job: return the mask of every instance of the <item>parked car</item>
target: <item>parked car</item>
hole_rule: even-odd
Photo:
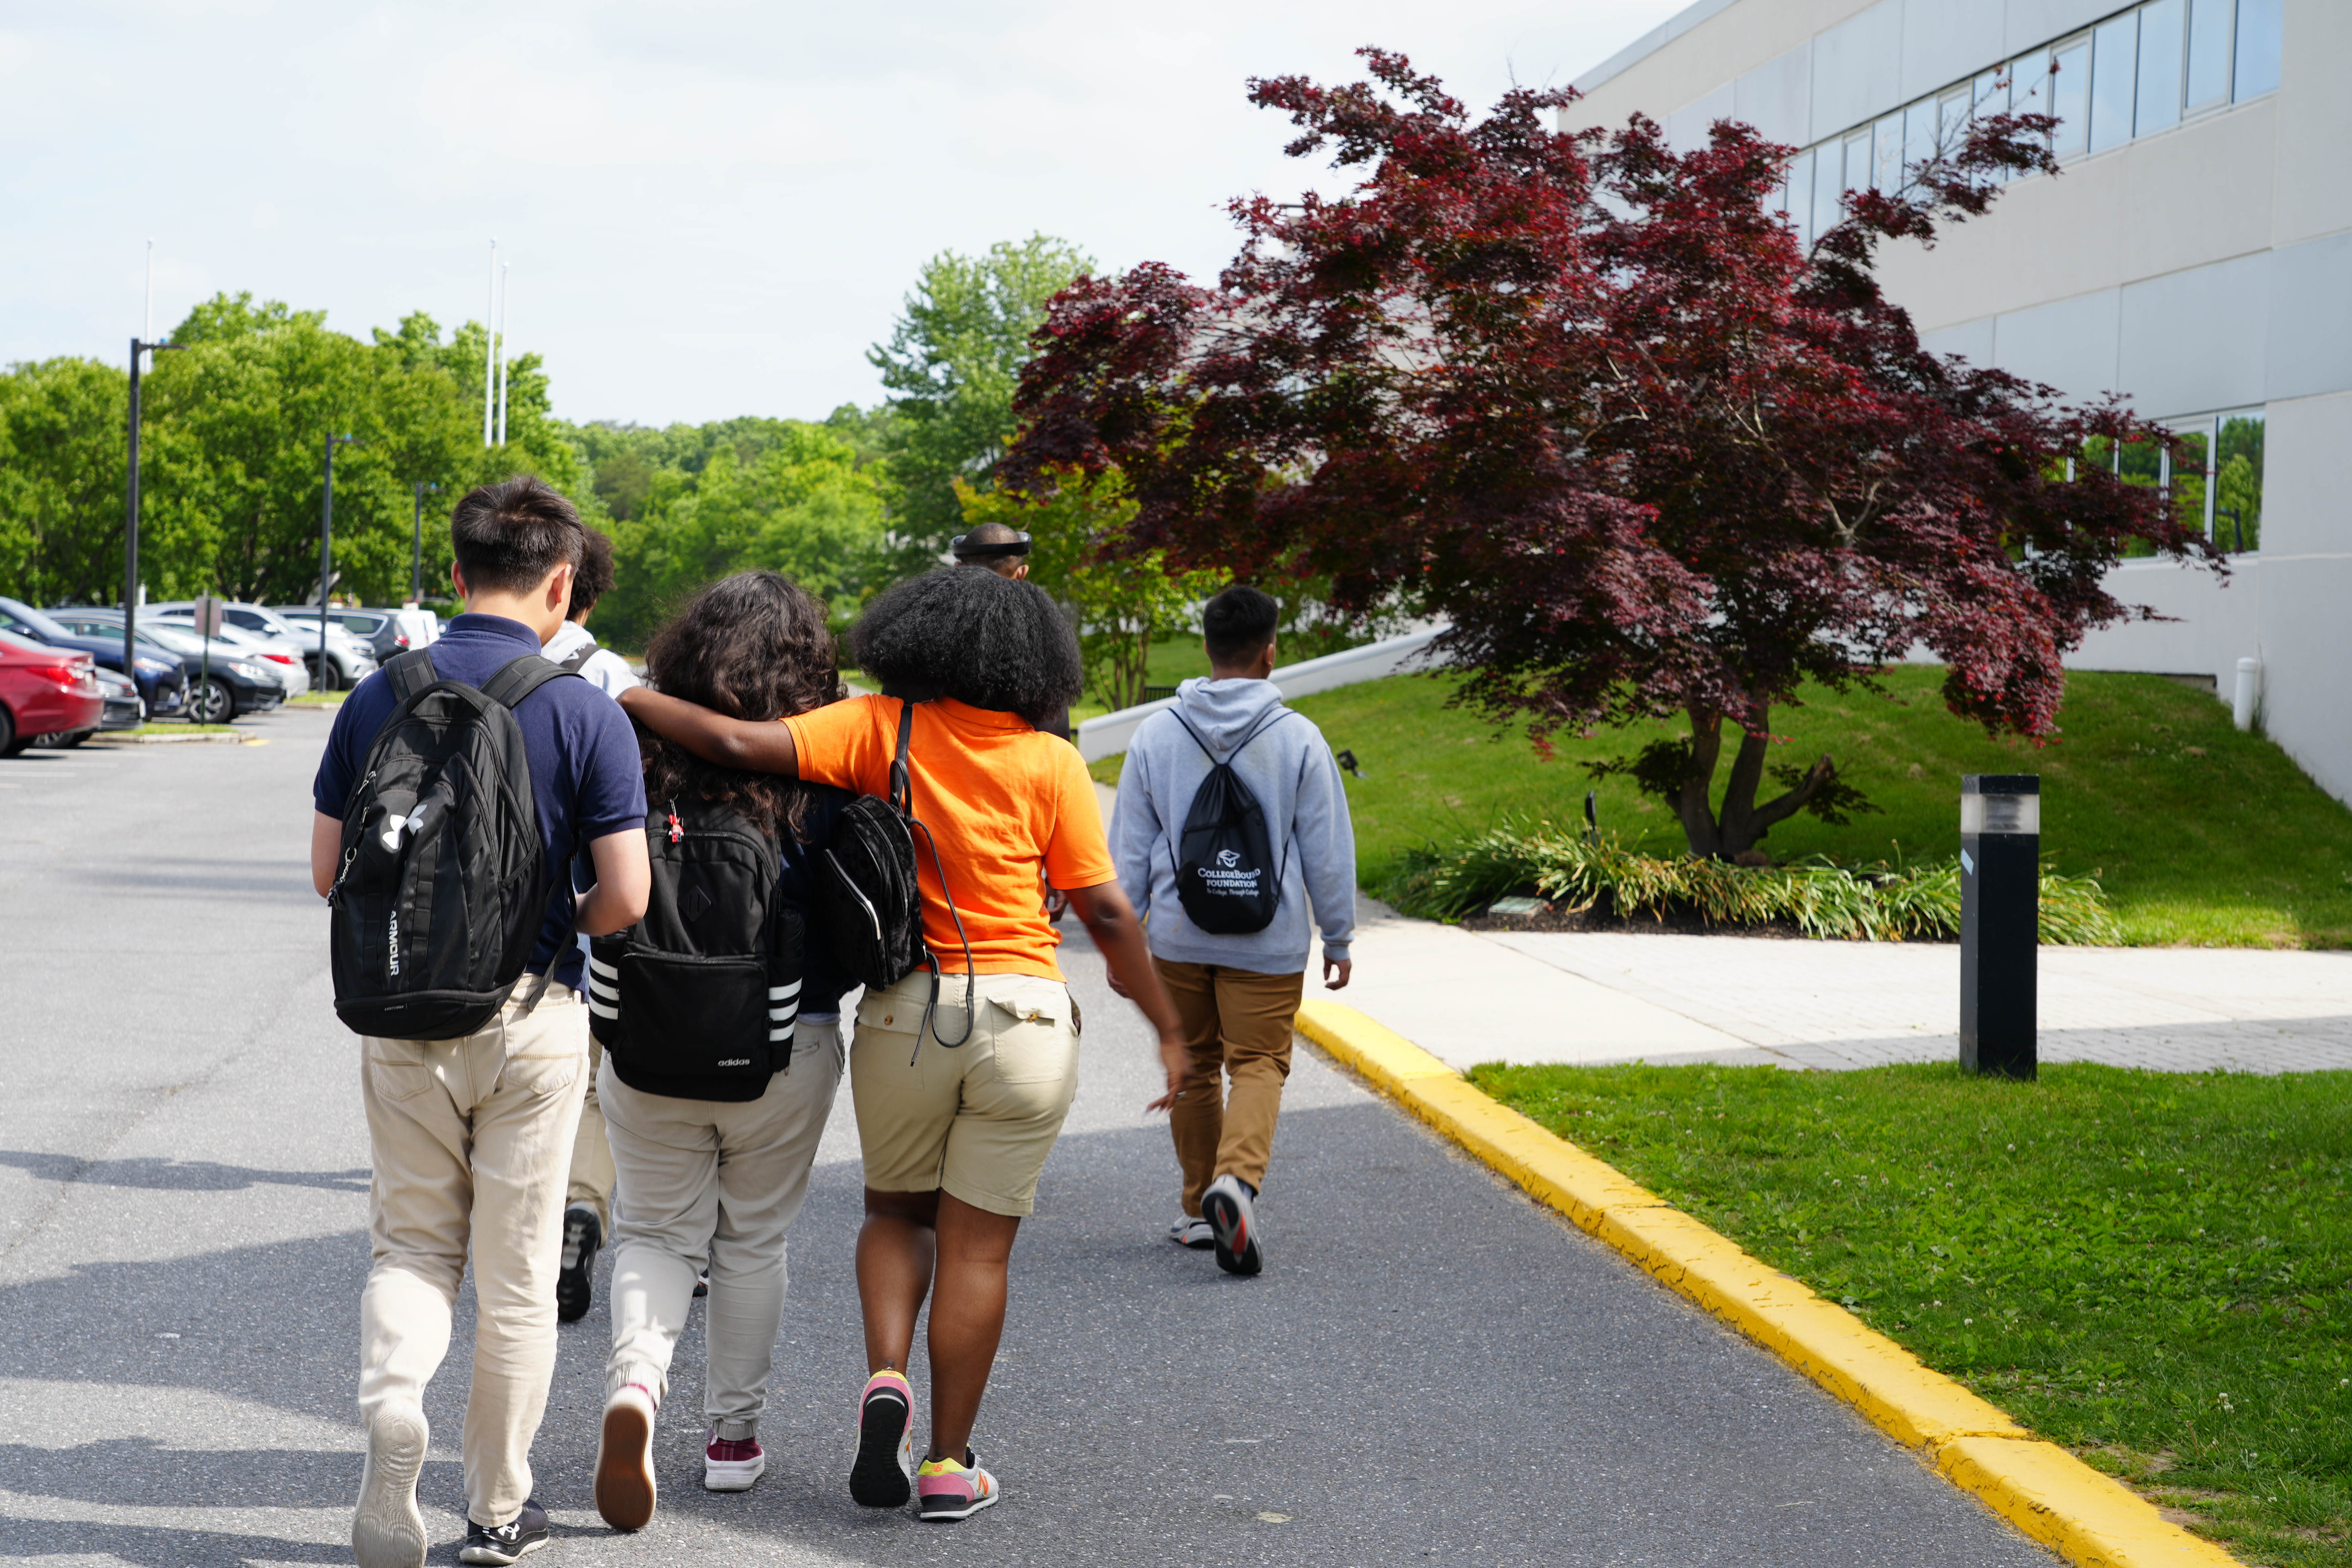
[[[322,678],[318,668],[319,643],[315,617],[305,626],[290,621],[275,609],[246,602],[223,602],[223,633],[234,628],[268,640],[282,653],[293,654],[308,671],[311,684],[323,690],[354,684],[375,668],[373,657],[362,641],[338,636],[331,627],[327,651],[330,674]],[[194,626],[194,602],[172,600],[142,607],[142,615],[154,614]]]
[[[316,681],[317,640],[303,643],[290,627],[281,632],[264,621],[257,630],[239,624],[234,617],[225,613],[218,638],[277,667],[289,699],[305,694]],[[141,617],[195,631],[193,607],[178,608],[168,605],[150,605],[142,607]],[[331,641],[330,655],[331,665],[338,651]]]
[[[279,667],[221,640],[203,638],[186,626],[158,622],[143,616],[138,622],[139,641],[176,658],[189,679],[188,716],[199,722],[223,722],[249,713],[269,711],[283,704],[287,690],[278,673]],[[123,622],[121,611],[109,608],[67,608],[49,611],[50,617],[77,636],[113,637],[119,647]]]
[[[58,647],[13,633],[0,632],[0,756],[14,756],[39,736],[54,735],[73,745],[97,730],[103,718],[104,700],[92,654],[81,650]]]
[[[94,668],[92,673],[101,690],[103,706],[99,729],[100,732],[138,728],[142,722],[143,704],[133,683],[111,669]],[[63,749],[78,746],[92,733],[87,731],[48,732],[34,737],[33,745]]]
[[[91,653],[100,669],[122,673],[123,651],[119,620],[110,637],[83,637],[71,632],[51,615],[13,599],[0,595],[0,628],[55,647],[73,647]],[[186,700],[190,682],[177,657],[156,649],[137,655],[131,673],[147,717],[162,717],[180,713]]]
[[[339,629],[364,647],[378,665],[412,647],[424,646],[437,635],[437,620],[431,612],[329,607],[330,637]],[[319,613],[317,606],[276,606],[276,614],[302,628],[315,641]]]

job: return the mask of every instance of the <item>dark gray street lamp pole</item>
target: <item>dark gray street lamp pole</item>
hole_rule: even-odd
[[[413,524],[412,604],[421,606],[421,518],[423,495],[428,491],[436,492],[441,489],[438,485],[417,481],[413,484],[415,499],[415,511]]]
[[[146,342],[134,336],[131,341],[128,418],[128,469],[126,511],[126,568],[124,606],[124,669],[127,676],[135,674],[136,616],[139,584],[138,547],[141,515],[140,454],[142,417],[142,359],[144,353],[167,351],[184,346],[164,342]]]
[[[358,444],[356,437],[330,434],[325,439],[324,487],[322,500],[321,557],[320,592],[319,689],[327,690],[332,682],[327,651],[329,591],[331,579],[331,535],[333,463],[337,445]]]

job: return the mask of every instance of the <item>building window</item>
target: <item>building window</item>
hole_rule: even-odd
[[[2137,48],[2140,15],[2135,10],[2104,23],[2094,30],[2091,62],[2092,72],[2088,125],[2088,152],[2099,153],[2122,144],[2132,137],[2134,100],[2138,71]]]
[[[1881,119],[1875,126],[1874,162],[1866,182],[1855,182],[1853,178],[1853,171],[1849,167],[1849,183],[1853,184],[1867,184],[1870,187],[1892,195],[1900,190],[1906,182],[1904,175],[1905,154],[1904,115],[1899,111]]]
[[[1801,246],[1810,246],[1817,232],[1811,226],[1813,208],[1813,177],[1816,160],[1816,153],[1809,151],[1800,154],[1791,162],[1783,193],[1782,205],[1785,215],[1796,230]]]
[[[2280,83],[2283,55],[2283,0],[2238,0],[2232,99],[2239,101],[2275,89]]]
[[[2262,409],[2224,414],[2219,416],[2211,480],[2212,537],[2219,547],[2228,552],[2253,552],[2260,548],[2263,500],[2265,416]]]
[[[2177,125],[2181,114],[2184,11],[2183,0],[2156,0],[2139,11],[2137,85],[2133,135],[2145,135]]]
[[[2187,113],[2194,113],[2218,107],[2228,100],[2231,76],[2230,63],[2233,0],[2189,0],[2185,99]]]
[[[2086,35],[2053,46],[2048,54],[2047,76],[2042,86],[2046,110],[2060,121],[2053,134],[2052,151],[2061,161],[2081,154],[2087,150],[2091,87],[2091,38]]]

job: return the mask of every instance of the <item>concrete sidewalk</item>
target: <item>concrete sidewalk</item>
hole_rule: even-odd
[[[1342,999],[1460,1068],[1482,1062],[1724,1062],[1837,1069],[1958,1057],[1958,948],[1953,943],[1883,943],[1637,933],[1482,933],[1402,917],[1363,898],[1353,983]],[[2222,1069],[2272,1073],[2352,1067],[2352,953],[2239,950],[2053,948],[2040,950],[2041,1058],[2180,1071]]]

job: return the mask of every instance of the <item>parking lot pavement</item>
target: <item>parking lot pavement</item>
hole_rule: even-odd
[[[1009,1333],[976,1443],[1006,1486],[1003,1506],[953,1528],[857,1510],[845,1496],[852,1408],[862,1376],[849,1252],[860,1199],[853,1132],[837,1114],[793,1245],[793,1287],[765,1428],[772,1468],[751,1493],[720,1498],[698,1489],[700,1315],[688,1332],[658,1443],[661,1512],[641,1540],[605,1531],[588,1500],[606,1314],[569,1327],[535,1466],[561,1538],[539,1562],[882,1563],[2049,1564],[2053,1560],[1785,1368],[1463,1159],[1308,1052],[1298,1060],[1264,1210],[1269,1271],[1240,1281],[1161,1239],[1177,1185],[1164,1127],[1148,1123],[1149,1039],[1088,953],[1069,960],[1086,1015],[1086,1086],[1017,1248]],[[270,746],[147,748],[92,760],[70,752],[0,762],[0,1553],[66,1563],[167,1565],[343,1562],[361,1444],[352,1405],[367,1174],[353,1041],[331,1016],[322,915],[306,883],[307,784],[328,718],[299,710],[267,721]],[[421,1489],[440,1563],[453,1561],[462,1501],[454,1448],[467,1373],[471,1296],[428,1407],[436,1439]]]

